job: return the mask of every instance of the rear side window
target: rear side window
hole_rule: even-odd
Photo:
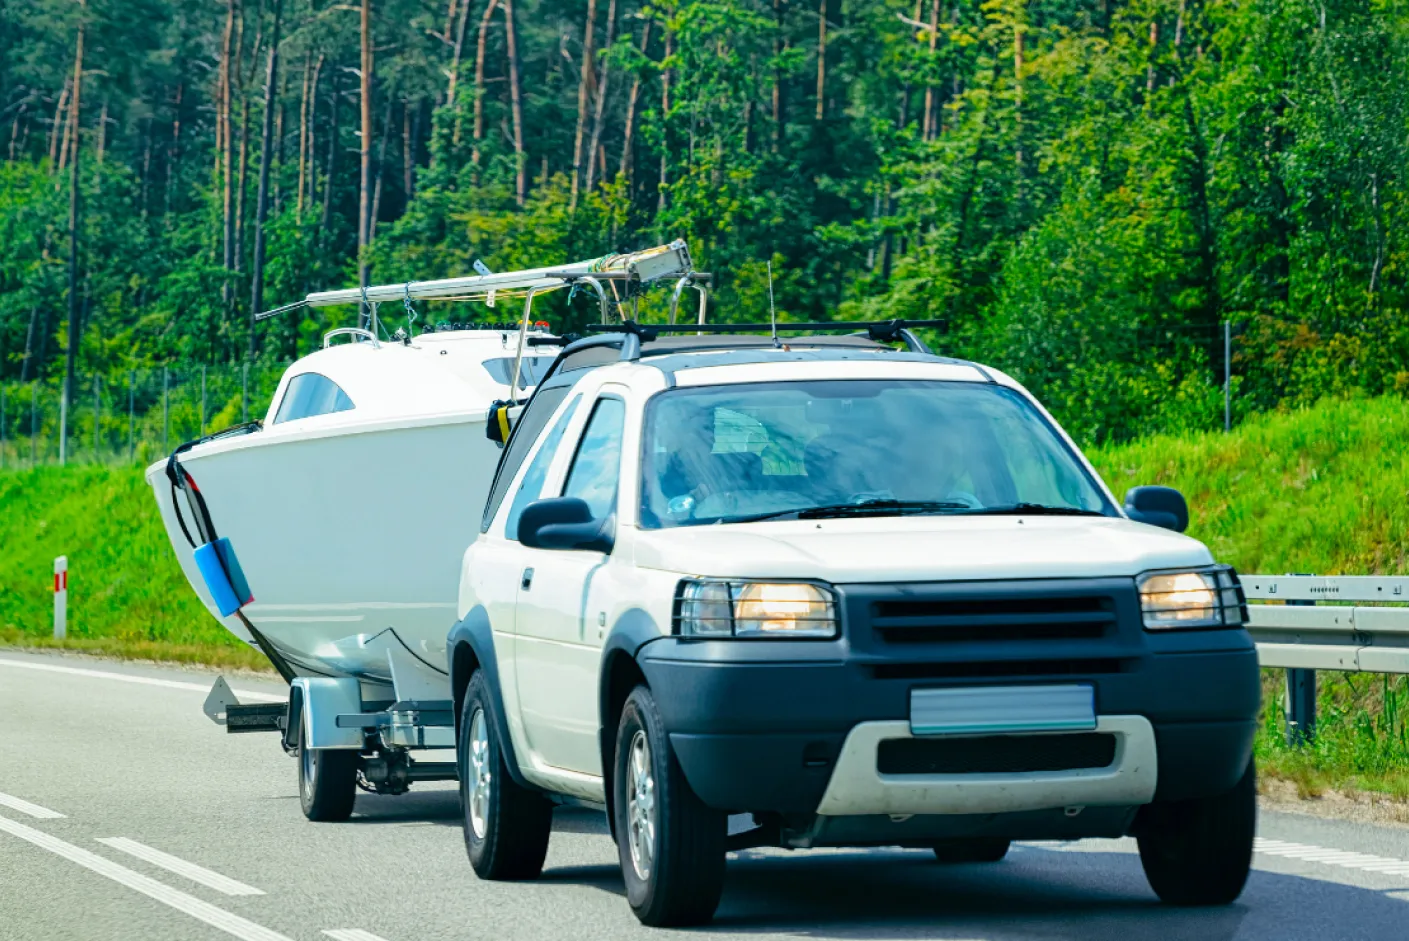
[[[505,537],[517,541],[518,521],[525,508],[539,497],[546,479],[548,470],[557,451],[567,427],[573,416],[580,401],[580,395],[572,401],[544,437],[543,443],[530,462],[512,502],[505,524]]]
[[[571,389],[571,384],[541,389],[535,394],[517,420],[510,439],[502,455],[482,519],[481,532],[487,531],[506,495],[521,465],[551,417]]]
[[[354,409],[355,405],[341,387],[323,375],[315,373],[303,373],[292,378],[289,382],[274,420],[274,424]]]

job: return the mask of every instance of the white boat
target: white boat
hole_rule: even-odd
[[[445,329],[379,340],[374,332],[349,328],[329,333],[322,349],[295,362],[282,377],[264,421],[178,450],[180,469],[199,498],[174,486],[165,460],[146,469],[168,534],[186,578],[214,616],[237,638],[262,648],[289,679],[298,676],[356,677],[376,686],[416,687],[392,676],[393,660],[432,683],[446,672],[445,639],[454,622],[459,560],[479,532],[480,517],[501,451],[484,429],[491,402],[524,400],[558,352],[544,324],[530,325],[533,294],[584,283],[597,295],[604,316],[613,308],[605,283],[625,297],[646,281],[669,277],[678,281],[671,312],[685,286],[704,287],[690,270],[688,250],[679,242],[658,249],[555,268],[314,294],[304,302],[311,305],[435,298],[498,300],[526,296],[523,321],[495,328]],[[224,616],[198,566],[195,547],[212,535],[196,524],[203,501],[215,533],[232,544],[254,599]],[[336,334],[350,334],[357,342],[333,345]]]

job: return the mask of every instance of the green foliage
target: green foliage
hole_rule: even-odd
[[[780,315],[800,319],[866,316],[946,320],[934,343],[1017,374],[1088,444],[1221,424],[1222,323],[1231,322],[1236,417],[1334,394],[1402,394],[1409,389],[1409,86],[1386,78],[1408,72],[1409,19],[1389,0],[1253,0],[1239,3],[1172,0],[954,0],[934,6],[909,0],[681,0],[598,2],[589,25],[586,0],[518,0],[516,60],[511,72],[502,3],[376,0],[367,186],[362,177],[357,8],[286,0],[275,93],[264,297],[268,307],[356,280],[359,204],[364,195],[377,216],[367,258],[373,279],[387,282],[465,274],[477,258],[498,269],[586,258],[684,236],[702,265],[716,273],[715,318],[763,320],[769,259]],[[286,361],[312,349],[325,329],[351,322],[352,308],[284,315],[250,334],[257,191],[271,5],[177,5],[168,0],[92,0],[84,7],[43,0],[0,10],[0,381],[56,377],[66,342],[68,229],[68,92],[79,22],[87,24],[78,152],[82,160],[80,373],[106,376],[154,366]],[[541,308],[562,329],[578,328],[596,315],[558,295]],[[486,312],[423,304],[421,322],[468,319]],[[228,168],[220,142],[224,68],[231,72]],[[516,146],[513,73],[522,107],[522,153]],[[589,28],[597,51],[584,76],[581,52]]]

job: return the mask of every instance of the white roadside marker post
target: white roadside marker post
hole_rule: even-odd
[[[67,603],[67,556],[59,556],[54,561],[54,630],[53,635],[55,639],[62,639],[66,637]]]

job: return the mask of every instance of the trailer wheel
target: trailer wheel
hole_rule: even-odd
[[[616,739],[613,810],[616,817],[615,831],[628,902],[639,920],[650,927],[669,927],[704,924],[712,919],[721,897],[725,875],[727,815],[704,804],[689,785],[675,755],[658,708],[648,687],[638,685],[628,698],[622,712]]]
[[[1164,903],[1183,906],[1228,905],[1240,896],[1250,871],[1256,824],[1255,766],[1251,760],[1242,778],[1230,791],[1204,798],[1152,804],[1142,809],[1142,820],[1137,820],[1137,839],[1141,861],[1150,886]]]
[[[312,749],[305,746],[306,729],[300,722],[298,736],[299,791],[302,810],[308,820],[318,822],[339,822],[347,820],[352,812],[356,795],[356,781],[359,755],[356,750],[334,749]]]
[[[476,669],[467,688],[461,715],[457,750],[465,845],[472,867],[481,878],[498,881],[533,879],[541,873],[551,834],[552,804],[542,795],[518,785],[509,774],[492,716],[489,686],[482,672]]]

